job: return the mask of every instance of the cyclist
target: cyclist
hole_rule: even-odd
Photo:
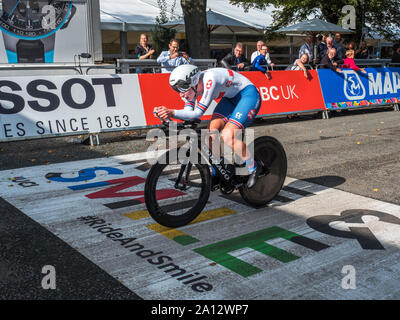
[[[248,126],[259,111],[261,104],[261,97],[256,87],[246,77],[241,74],[225,68],[214,68],[202,71],[197,67],[193,65],[182,65],[174,69],[170,76],[169,81],[172,88],[179,93],[185,104],[183,109],[179,110],[169,109],[164,106],[161,106],[154,109],[154,113],[163,119],[174,118],[181,120],[191,120],[200,119],[213,100],[222,98],[214,110],[209,126],[210,131],[217,130],[221,133],[221,137],[224,143],[243,159],[248,169],[249,175],[247,187],[252,189],[262,168],[254,160],[246,145],[235,133],[239,130],[243,130]],[[216,177],[216,173],[211,166],[213,178]],[[196,106],[197,96],[202,97]]]

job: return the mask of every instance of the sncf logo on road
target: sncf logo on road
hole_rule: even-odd
[[[88,190],[101,187],[105,187],[107,188],[85,195],[88,199],[103,199],[110,198],[129,197],[130,200],[104,204],[107,207],[112,209],[130,206],[144,203],[144,192],[142,187],[137,191],[123,191],[129,188],[138,187],[145,183],[145,179],[137,176],[123,178],[91,183],[88,183],[77,185],[67,187],[74,191]],[[72,178],[68,178],[62,177],[62,173],[47,173],[46,178],[51,181],[70,183],[75,182],[88,181],[96,178],[96,171],[105,171],[110,175],[122,175],[123,171],[117,168],[105,167],[94,167],[92,168],[83,169],[78,172],[78,177]],[[184,195],[186,194],[175,189],[161,189],[157,191],[157,198],[162,199],[174,198],[175,197]]]

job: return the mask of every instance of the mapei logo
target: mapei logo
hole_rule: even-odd
[[[359,76],[355,71],[351,70],[344,70],[343,73],[345,77],[344,86],[344,93],[347,99],[352,100],[361,100],[365,98],[366,94],[366,90]]]

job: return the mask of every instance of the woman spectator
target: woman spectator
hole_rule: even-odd
[[[306,68],[304,65],[308,63],[309,59],[309,58],[308,54],[304,53],[300,56],[300,58],[296,60],[293,64],[286,68],[286,70],[303,70],[304,74],[305,77],[308,78],[308,73]]]
[[[346,57],[342,66],[342,68],[351,68],[352,70],[359,71],[361,70],[361,72],[366,73],[365,69],[364,68],[360,68],[355,64],[354,57],[354,50],[347,50],[345,56],[346,54]]]
[[[148,43],[148,38],[146,34],[141,34],[140,37],[140,43],[136,46],[135,50],[135,54],[139,60],[147,59],[153,59],[153,55],[155,51]],[[138,73],[147,73],[151,72],[151,69],[136,69],[137,74]]]

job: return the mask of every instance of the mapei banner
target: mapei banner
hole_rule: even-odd
[[[391,104],[399,103],[400,97],[400,68],[367,68],[365,73],[355,71],[350,69],[344,69],[342,73],[335,72],[331,70],[318,70],[318,73],[325,102],[326,108],[331,110],[349,108],[354,108],[367,106]]]
[[[76,55],[89,52],[88,15],[87,0],[72,1],[58,0],[0,0],[0,31],[2,35],[0,38],[0,63],[8,63],[12,64],[21,63],[73,63]]]
[[[146,126],[144,112],[137,75],[109,75],[75,76],[22,77],[0,78],[0,139],[10,139],[79,133],[83,132],[92,133],[104,131]]]

